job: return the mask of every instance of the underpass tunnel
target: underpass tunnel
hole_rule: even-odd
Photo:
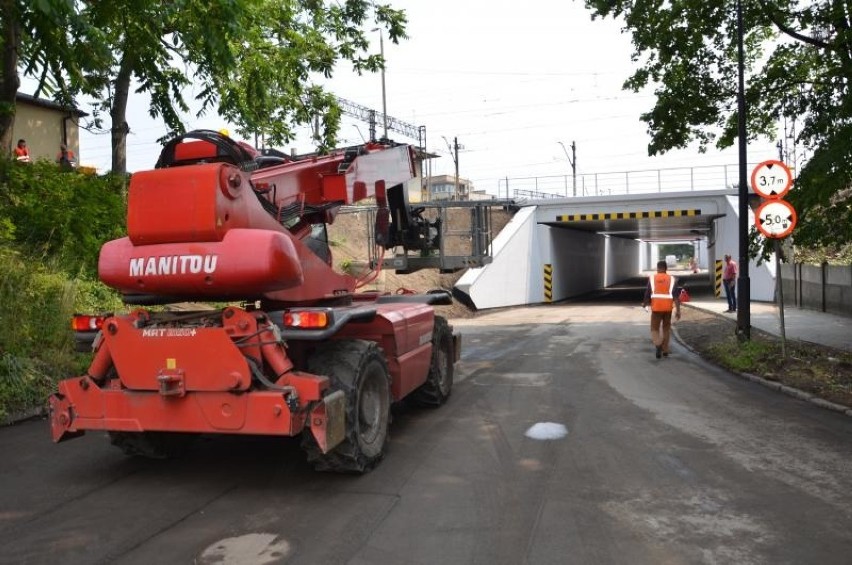
[[[692,245],[702,267],[699,274],[688,273],[688,284],[700,294],[717,292],[720,260],[727,252],[736,257],[739,239],[737,194],[731,190],[712,192],[628,195],[540,201],[523,206],[494,240],[491,263],[479,269],[470,269],[457,281],[456,290],[468,296],[477,309],[560,302],[619,287],[654,269],[660,258],[659,245],[681,243]],[[750,269],[752,299],[774,301],[774,265],[751,262]]]
[[[548,223],[553,263],[551,302],[591,295],[617,295],[633,286],[641,287],[638,292],[643,292],[645,279],[641,274],[655,271],[657,260],[667,260],[659,251],[662,244],[687,244],[700,262],[699,273],[683,272],[689,275],[689,285],[701,293],[713,293],[714,286],[715,241],[718,221],[727,216],[719,210],[723,206],[681,207],[662,208],[641,203],[631,209],[603,210],[599,212],[557,215],[556,222]]]

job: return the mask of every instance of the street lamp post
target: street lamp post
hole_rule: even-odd
[[[565,146],[560,140],[558,143],[561,146],[572,169],[573,189],[573,195],[575,198],[577,194],[576,177],[576,144],[573,140],[571,144],[573,158],[569,155]]]
[[[749,190],[747,174],[747,147],[746,114],[744,67],[744,50],[743,41],[744,29],[742,7],[742,0],[737,0],[737,38],[738,60],[738,138],[739,160],[739,199],[738,203],[739,219],[739,274],[737,284],[738,303],[737,308],[737,334],[740,339],[750,340],[750,295],[748,217],[749,209],[748,202]]]
[[[385,72],[386,63],[385,63],[383,43],[383,31],[379,28],[375,29],[379,31],[380,37],[380,54],[382,58],[381,78],[382,92],[382,102],[383,124],[384,139],[388,139],[388,121],[387,116],[386,95]]]

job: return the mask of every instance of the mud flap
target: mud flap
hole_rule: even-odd
[[[310,430],[323,454],[328,453],[343,441],[345,437],[346,403],[345,393],[340,389],[322,398],[324,400],[312,410],[310,416]]]
[[[453,364],[459,361],[461,357],[462,336],[458,333],[453,333],[453,356],[452,354]]]

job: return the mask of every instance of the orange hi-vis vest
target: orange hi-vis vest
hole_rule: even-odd
[[[650,277],[651,291],[651,310],[655,312],[671,312],[674,304],[673,293],[675,281],[674,277],[666,273],[656,273]]]

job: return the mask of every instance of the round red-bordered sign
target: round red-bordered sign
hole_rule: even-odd
[[[778,160],[768,160],[759,164],[753,169],[751,177],[751,186],[754,192],[767,199],[781,199],[790,189],[793,182],[792,174],[789,168],[782,162]]]
[[[787,237],[793,230],[797,222],[797,215],[795,210],[789,202],[781,199],[766,200],[755,212],[755,222],[756,226],[761,233],[768,238],[779,239]]]

